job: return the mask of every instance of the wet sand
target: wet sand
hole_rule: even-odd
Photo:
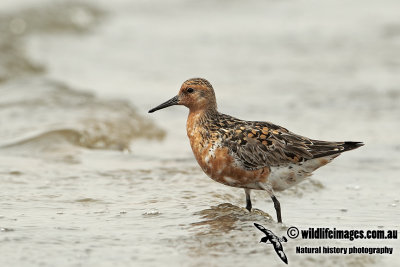
[[[330,0],[323,4],[316,1],[231,3],[217,2],[211,10],[206,3],[175,1],[167,3],[159,2],[121,1],[111,3],[76,2],[53,4],[25,2],[26,5],[6,3],[0,17],[0,185],[0,236],[0,266],[200,266],[283,266],[272,248],[258,242],[263,235],[253,226],[254,222],[260,223],[278,235],[286,235],[287,228],[332,227],[343,229],[399,229],[400,216],[398,195],[400,162],[400,75],[400,27],[397,2],[354,1],[346,4]],[[147,110],[175,95],[184,79],[200,75],[209,79],[215,88],[220,111],[248,120],[267,120],[281,125],[296,133],[318,139],[364,141],[365,147],[344,154],[316,172],[310,180],[277,195],[282,207],[284,225],[277,225],[273,205],[265,192],[253,192],[253,213],[245,210],[244,190],[222,186],[205,176],[194,160],[185,132],[186,108],[176,107],[149,115]],[[399,240],[338,241],[291,239],[283,245],[291,266],[393,266],[399,261]],[[394,246],[394,255],[303,255],[295,253],[295,247],[307,245],[352,246]]]

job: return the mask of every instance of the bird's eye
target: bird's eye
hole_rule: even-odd
[[[188,88],[187,91],[189,93],[193,93],[194,91],[194,89],[192,88]]]

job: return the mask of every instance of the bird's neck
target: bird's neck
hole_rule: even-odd
[[[219,112],[215,109],[190,109],[187,121],[187,131],[188,135],[192,135],[196,132],[198,131],[202,131],[209,121],[218,116]]]
[[[217,111],[217,105],[215,99],[203,99],[199,100],[194,103],[190,103],[186,105],[189,109],[191,114],[192,113],[202,113],[207,114],[216,113]]]
[[[209,108],[197,109],[189,109],[188,121],[191,120],[194,122],[198,123],[202,123],[208,121],[208,120],[217,116],[218,116],[218,112],[216,108],[212,107],[207,107]]]

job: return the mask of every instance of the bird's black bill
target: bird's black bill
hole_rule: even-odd
[[[176,96],[167,101],[152,109],[147,112],[152,113],[155,111],[168,107],[173,105],[177,105],[179,101],[179,100],[178,96]]]

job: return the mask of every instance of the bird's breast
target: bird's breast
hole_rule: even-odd
[[[222,138],[218,133],[210,131],[202,125],[197,124],[193,121],[188,120],[187,127],[187,134],[189,138],[191,147],[195,157],[202,170],[211,178],[216,181],[226,185],[237,187],[256,189],[260,189],[258,183],[260,182],[265,183],[269,174],[269,168],[266,168],[252,171],[246,170],[239,166],[230,152],[228,147],[224,146]]]

